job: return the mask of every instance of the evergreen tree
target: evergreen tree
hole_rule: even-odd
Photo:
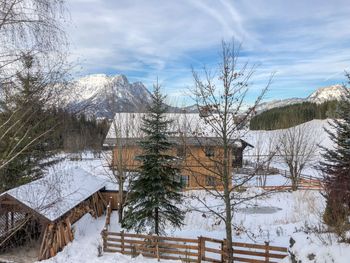
[[[349,228],[350,204],[350,93],[348,93],[344,101],[339,105],[337,113],[340,119],[334,119],[330,124],[333,130],[326,130],[334,144],[334,147],[330,148],[323,148],[324,152],[324,160],[320,164],[320,168],[324,175],[326,206],[325,212],[323,217],[326,224],[334,228],[335,231],[340,235],[344,234]]]
[[[127,203],[128,208],[123,219],[123,226],[128,229],[134,228],[137,232],[145,231],[148,227],[154,234],[158,235],[164,232],[164,228],[167,222],[176,227],[180,227],[183,225],[184,213],[176,205],[180,204],[182,200],[181,190],[183,186],[179,176],[179,170],[176,166],[176,162],[175,158],[167,153],[175,146],[168,140],[167,127],[172,122],[164,117],[167,110],[163,102],[165,97],[161,95],[159,84],[155,85],[152,97],[152,103],[149,107],[149,113],[143,118],[141,131],[145,134],[145,138],[139,143],[144,153],[138,157],[141,163],[137,177],[131,184],[130,189],[130,196]]]
[[[11,158],[13,152],[20,152],[20,154],[4,167],[0,172],[0,192],[4,191],[37,178],[41,176],[43,167],[49,163],[45,163],[53,153],[52,151],[54,143],[49,136],[52,131],[56,121],[50,117],[50,112],[46,107],[44,97],[47,85],[41,72],[36,70],[35,65],[35,60],[31,55],[27,55],[22,58],[23,69],[17,73],[13,80],[4,87],[5,95],[0,102],[2,110],[0,118],[0,123],[5,123],[1,127],[0,132],[2,135],[2,139],[0,143],[0,161]]]

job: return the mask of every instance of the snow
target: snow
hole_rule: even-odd
[[[339,244],[335,238],[326,244],[319,240],[328,239],[322,234],[317,235],[303,230],[322,226],[322,214],[326,203],[320,192],[301,190],[294,192],[279,192],[260,197],[236,207],[234,215],[234,240],[244,242],[260,244],[268,240],[272,245],[289,247],[291,236],[296,242],[291,249],[302,262],[332,262],[347,263],[350,247],[344,244]],[[102,241],[100,236],[105,220],[104,216],[95,220],[90,215],[86,215],[75,224],[75,240],[55,257],[45,261],[50,263],[77,262],[123,262],[156,262],[156,260],[140,257],[135,258],[117,253],[105,253],[99,258],[97,248]],[[218,209],[223,209],[222,201],[216,199],[202,191],[185,191],[186,198],[181,207],[188,210],[185,217],[184,226],[180,229],[175,229],[170,226],[166,229],[167,236],[196,238],[200,236],[204,236],[221,239],[225,238],[225,229],[224,222],[215,216],[193,210],[193,207],[197,210],[204,207],[197,201],[197,197]],[[106,170],[104,159],[95,158],[88,153],[83,155],[82,161],[73,161],[66,159],[54,168],[60,170],[80,167],[89,171],[96,176],[108,181],[109,176]],[[110,231],[120,231],[121,227],[118,221],[117,212],[112,212]],[[271,185],[282,183],[285,178],[280,175],[268,176]],[[261,189],[252,187],[241,194],[247,196],[262,192]],[[315,254],[317,261],[307,259],[311,254]],[[326,124],[326,122],[312,122],[308,125]],[[116,185],[111,181],[109,186],[115,189]],[[286,258],[285,263],[290,261]]]
[[[102,245],[101,235],[100,234],[103,228],[105,221],[105,217],[101,217],[95,220],[90,214],[87,214],[73,225],[75,233],[73,242],[67,245],[63,250],[54,257],[40,262],[45,263],[87,263],[85,262],[94,263],[115,263],[113,262],[124,263],[130,262],[137,263],[153,263],[158,262],[157,259],[151,259],[140,256],[133,258],[129,256],[118,253],[104,253],[100,256],[98,256],[98,247]],[[112,212],[112,220],[117,218],[116,212]],[[178,261],[165,261],[161,260],[160,262],[180,262]],[[114,230],[118,230],[117,226]]]
[[[13,197],[51,221],[54,221],[99,190],[105,187],[106,181],[91,174],[85,170],[79,167],[70,167],[60,170],[53,170],[48,174],[42,178],[32,182],[10,190],[4,193]]]
[[[279,139],[287,129],[279,129],[277,130],[271,130],[267,131],[263,130],[251,131],[245,134],[243,139],[255,147],[253,148],[247,148],[244,152],[244,160],[248,160],[255,163],[260,154],[260,158],[268,158],[269,152],[274,149],[271,149],[271,144],[276,145]],[[312,138],[316,144],[323,147],[328,148],[332,147],[333,144],[328,135],[325,129],[332,130],[332,128],[329,123],[332,119],[328,119],[324,120],[313,120],[297,126],[303,126],[306,132],[313,134]],[[315,169],[315,166],[321,158],[322,149],[318,146],[311,161],[308,165],[302,172],[303,175],[307,175],[315,177],[320,177],[321,175],[317,169]],[[276,156],[272,158],[271,166],[277,168],[281,170],[286,170],[289,168],[283,162],[279,156]]]
[[[307,99],[308,101],[313,102],[318,104],[323,103],[327,101],[334,100],[339,100],[337,101],[344,99],[346,95],[349,91],[347,88],[342,85],[337,84],[339,85],[334,85],[317,89],[317,90],[310,95]]]
[[[322,222],[322,215],[325,208],[325,200],[319,191],[298,190],[294,192],[277,192],[268,194],[236,206],[234,214],[234,240],[240,242],[257,243],[261,244],[268,240],[271,245],[288,247],[295,255],[298,261],[314,263],[326,262],[347,263],[350,256],[350,246],[339,242],[335,235],[325,232],[326,227]],[[93,219],[90,215],[86,215],[74,225],[75,231],[75,240],[67,246],[55,257],[45,261],[50,263],[77,262],[123,262],[156,262],[156,259],[151,259],[140,257],[134,258],[116,253],[105,253],[99,258],[98,253],[98,246],[102,244],[100,234],[104,224],[105,217]],[[184,193],[186,197],[181,207],[187,211],[184,222],[184,226],[180,229],[175,229],[170,226],[166,227],[166,234],[170,236],[196,238],[200,236],[204,236],[221,239],[225,238],[225,224],[219,217],[203,212],[203,206],[198,200],[202,200],[218,211],[223,211],[223,205],[222,201],[213,197],[202,191],[189,191]],[[56,166],[53,170],[68,170],[72,169],[78,171],[82,169],[105,181],[110,189],[117,189],[117,188],[104,159],[93,158],[91,154],[83,154],[83,161],[74,161],[66,159]],[[246,140],[256,146],[260,140],[264,141],[261,145],[264,151],[268,151],[268,140],[276,137],[284,130],[274,131],[252,131],[246,135]],[[328,127],[328,120],[315,120],[305,124],[314,133],[320,144],[326,147],[333,147],[331,142],[322,128]],[[267,185],[281,185],[290,183],[282,174],[267,176]],[[245,192],[239,193],[241,197],[245,197],[262,193],[262,189],[254,187],[258,184],[258,180],[252,180],[250,187]],[[118,221],[117,213],[113,211],[111,221],[111,231],[120,231],[121,227]],[[302,173],[319,176],[315,167],[311,165]],[[246,152],[246,158],[254,159],[255,148]],[[273,161],[273,166],[284,169],[284,165],[278,159]],[[321,158],[319,150],[315,154],[315,163]],[[291,238],[296,242],[290,249]],[[290,262],[290,256],[282,262]],[[316,229],[320,229],[319,233]]]
[[[139,138],[143,136],[141,129],[142,123],[142,119],[147,113],[116,113],[112,124],[106,137],[108,139],[112,139],[117,137],[120,138]],[[169,124],[169,132],[177,133],[181,132],[185,134],[187,133],[190,134],[194,132],[198,133],[205,132],[207,137],[215,136],[214,135],[213,131],[210,131],[209,125],[205,123],[204,119],[200,117],[198,113],[167,113],[164,117],[168,120],[173,120],[173,123]],[[115,127],[117,130],[116,132]]]

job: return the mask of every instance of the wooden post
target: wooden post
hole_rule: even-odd
[[[121,233],[121,253],[124,254],[124,231],[119,232]]]
[[[159,249],[158,239],[157,236],[153,236],[155,237],[152,237],[153,241],[155,244],[155,252],[159,263],[160,260]]]
[[[225,258],[224,256],[225,254],[225,243],[224,239],[221,243],[221,262],[224,262]]]
[[[199,237],[198,238],[198,262],[200,263],[205,256],[205,241],[203,237],[201,236]]]
[[[106,229],[103,229],[103,231],[101,233],[102,238],[103,242],[103,251],[106,252],[107,246],[107,233]]]
[[[265,242],[265,262],[268,263],[269,263],[269,242]]]

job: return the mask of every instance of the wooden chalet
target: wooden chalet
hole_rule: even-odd
[[[3,250],[21,245],[34,239],[40,242],[40,249],[38,252],[38,259],[41,260],[55,256],[67,244],[73,240],[74,234],[71,225],[87,213],[91,213],[95,217],[101,216],[104,212],[106,207],[102,192],[105,187],[106,181],[90,174],[81,168],[76,168],[62,171],[57,174],[49,175],[32,182],[10,190],[0,195],[0,245],[0,249]]]
[[[221,145],[221,140],[215,136],[208,126],[198,114],[180,114],[172,113],[167,115],[167,118],[174,120],[170,128],[169,134],[169,141],[173,143],[174,147],[169,153],[177,159],[178,166],[181,170],[181,177],[186,186],[185,190],[202,188],[204,186],[209,187],[216,186],[221,184],[218,178],[218,162],[222,161],[223,153],[223,148]],[[139,143],[143,136],[140,130],[143,113],[117,113],[104,142],[104,146],[112,149],[113,155],[113,166],[117,170],[121,165],[125,171],[136,171],[141,163],[138,158],[142,153]],[[234,168],[242,167],[243,163],[243,152],[246,147],[251,145],[243,140],[230,140],[229,163],[231,174]]]

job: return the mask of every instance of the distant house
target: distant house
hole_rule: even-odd
[[[220,184],[216,173],[218,168],[216,164],[216,160],[222,160],[223,153],[223,149],[220,138],[216,137],[212,129],[199,114],[169,113],[165,117],[174,121],[169,127],[169,141],[173,142],[174,147],[169,153],[176,158],[178,166],[181,170],[181,177],[185,184],[187,189],[195,189],[204,186],[212,186]],[[136,171],[141,164],[137,157],[143,153],[138,143],[144,136],[141,131],[142,118],[146,113],[117,113],[104,142],[104,147],[111,149],[113,153],[112,164],[116,170],[121,165],[125,171]],[[230,153],[229,164],[231,168],[231,173],[233,168],[242,167],[243,161],[243,152],[246,147],[251,145],[243,140],[239,139],[235,140],[230,140]]]

